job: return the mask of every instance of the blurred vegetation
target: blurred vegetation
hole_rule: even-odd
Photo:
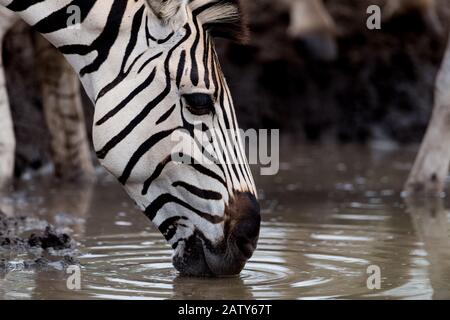
[[[311,141],[326,140],[345,142],[366,142],[372,139],[385,139],[403,143],[420,142],[431,114],[434,80],[445,50],[446,36],[433,33],[427,26],[417,11],[396,17],[389,21],[383,22],[381,30],[370,30],[366,29],[367,7],[371,4],[385,5],[385,1],[363,0],[332,0],[324,2],[337,25],[336,36],[338,51],[336,59],[328,61],[321,59],[316,53],[308,51],[304,41],[291,39],[286,32],[289,25],[289,14],[285,8],[277,5],[278,1],[260,0],[256,1],[246,0],[252,37],[248,46],[225,43],[220,44],[223,67],[228,79],[243,127],[281,128],[284,133],[297,134]],[[440,1],[438,10],[444,23],[448,20],[448,1]]]

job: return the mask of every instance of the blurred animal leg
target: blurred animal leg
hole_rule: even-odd
[[[445,181],[449,170],[450,160],[450,39],[447,49],[447,51],[436,81],[434,108],[431,121],[413,168],[405,187],[408,193],[440,194],[444,191]]]
[[[7,187],[13,178],[15,150],[16,143],[8,95],[6,84],[6,79],[3,66],[2,50],[4,37],[7,32],[15,22],[16,20],[10,13],[5,11],[5,9],[1,9],[0,12],[0,131],[0,189]]]
[[[15,148],[15,138],[7,90],[2,58],[0,56],[0,126],[1,130],[0,139],[0,189],[7,187],[13,177]],[[0,34],[0,41],[1,43],[3,39]],[[2,49],[2,45],[0,44],[0,50]]]
[[[445,299],[448,294],[448,290],[447,283],[442,281],[450,271],[448,265],[441,263],[447,260],[449,256],[450,239],[449,228],[448,211],[445,207],[444,202],[445,200],[441,198],[416,198],[406,198],[407,212],[409,213],[414,231],[419,241],[423,244],[423,248],[426,252],[425,258],[428,262],[428,272],[430,280],[430,284],[432,289],[432,299],[438,300]]]
[[[95,179],[95,176],[85,124],[85,121],[80,94],[80,84],[77,76],[69,64],[65,61],[64,57],[41,36],[37,36],[36,41],[37,58],[40,70],[40,79],[45,117],[51,137],[51,151],[57,177],[67,181],[82,181]]]
[[[336,31],[336,24],[321,0],[287,0],[290,12],[290,25],[288,31],[289,36],[294,39],[301,41],[314,58],[325,60],[331,60],[337,57],[337,45],[335,37]]]

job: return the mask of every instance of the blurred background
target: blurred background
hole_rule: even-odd
[[[301,10],[289,0],[243,0],[251,32],[251,40],[245,45],[218,40],[217,47],[235,102],[241,126],[245,128],[262,128],[281,129],[281,135],[295,137],[298,142],[367,143],[380,140],[400,144],[418,143],[423,136],[432,110],[434,80],[445,51],[447,23],[449,12],[447,0],[436,0],[432,9],[426,8],[429,0],[411,0],[412,6],[382,17],[382,30],[369,30],[366,26],[368,5],[376,4],[385,9],[388,4],[386,0],[323,0],[323,10],[310,26],[298,24],[298,20],[302,21]],[[38,168],[48,162],[49,138],[42,112],[41,96],[37,85],[37,75],[33,76],[35,53],[30,45],[32,38],[30,29],[22,24],[9,35],[5,45],[4,55],[10,91],[15,128],[18,141],[16,172],[17,176],[27,167]],[[89,101],[85,99],[88,131],[93,111]],[[437,20],[430,21],[429,16],[435,14]]]

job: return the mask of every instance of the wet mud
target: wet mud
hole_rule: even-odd
[[[76,250],[76,243],[68,234],[59,231],[45,221],[34,218],[22,216],[18,217],[9,217],[0,211],[0,274],[20,270],[46,270],[50,269],[63,270],[68,266],[78,264],[75,254]]]

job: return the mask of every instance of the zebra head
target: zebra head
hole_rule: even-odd
[[[184,275],[237,275],[255,250],[260,228],[260,216],[255,187],[241,140],[231,95],[218,61],[214,46],[214,37],[220,36],[238,40],[245,36],[238,0],[145,0],[145,6],[131,28],[145,35],[145,51],[131,60],[128,77],[134,80],[120,86],[128,91],[126,97],[119,105],[99,102],[96,108],[94,132],[94,143],[100,160],[107,169],[116,176],[137,204],[154,223],[174,249],[173,264]]]

